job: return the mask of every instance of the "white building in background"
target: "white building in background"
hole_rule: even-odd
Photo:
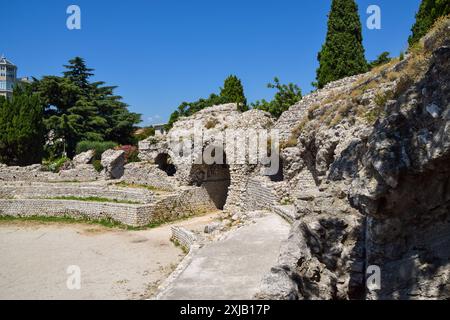
[[[13,90],[14,86],[17,82],[17,67],[3,56],[1,56],[0,59],[0,96],[11,97]]]

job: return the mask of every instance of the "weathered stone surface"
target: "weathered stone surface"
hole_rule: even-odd
[[[75,167],[79,165],[88,164],[91,162],[95,154],[95,151],[93,150],[88,150],[88,151],[81,153],[75,156],[72,161]]]
[[[111,149],[105,151],[102,155],[101,159],[101,163],[105,170],[103,171],[105,178],[110,179],[118,179],[122,177],[124,173],[125,157],[125,152],[122,150],[115,150]]]
[[[423,64],[426,68],[423,73],[418,72],[414,81],[396,100],[387,100],[384,109],[373,125],[356,118],[352,122],[346,117],[337,125],[327,125],[320,121],[320,109],[314,105],[330,107],[352,96],[354,101],[370,108],[379,108],[380,100],[379,90],[394,90],[399,82],[369,74],[342,80],[309,96],[282,116],[275,126],[285,131],[287,138],[295,120],[300,123],[311,109],[315,110],[299,137],[297,146],[287,149],[282,153],[289,192],[299,215],[293,226],[289,239],[282,247],[278,263],[266,277],[261,289],[261,296],[265,298],[286,299],[293,297],[303,299],[444,299],[450,298],[449,278],[450,272],[450,96],[450,55],[449,28],[425,38],[427,54]],[[373,264],[381,269],[381,288],[373,291],[366,288],[366,269]],[[367,76],[385,83],[374,89],[369,89],[361,96],[351,94]],[[389,70],[401,71],[412,57],[408,55],[405,60],[393,66]],[[335,98],[335,102],[329,102],[329,97]]]

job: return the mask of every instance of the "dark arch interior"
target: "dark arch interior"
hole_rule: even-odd
[[[223,210],[224,206],[225,206],[228,194],[228,190],[231,183],[229,165],[225,164],[214,164],[210,165],[202,164],[197,164],[192,167],[190,174],[191,184],[204,187],[217,208]],[[226,162],[224,156],[224,162]]]
[[[159,169],[167,173],[168,176],[174,176],[176,172],[176,168],[174,164],[173,165],[172,160],[170,157],[167,153],[161,153],[156,157],[155,162]]]
[[[280,182],[284,180],[283,169],[283,161],[281,157],[279,159],[279,165],[278,170],[276,174],[272,175],[269,176],[270,180],[274,182]]]

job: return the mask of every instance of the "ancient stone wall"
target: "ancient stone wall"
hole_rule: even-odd
[[[0,183],[0,198],[34,199],[39,198],[72,197],[92,197],[105,198],[113,200],[129,201],[143,203],[151,203],[154,199],[154,194],[149,190],[141,188],[126,188],[95,184],[73,183],[36,183],[14,182],[9,182],[7,183]]]
[[[142,226],[146,224],[151,213],[150,209],[150,205],[134,205],[114,203],[61,200],[25,199],[19,199],[11,200],[0,199],[0,216],[25,217],[35,216],[48,217],[61,217],[84,218],[95,220],[110,219],[120,222],[126,225],[135,226]]]
[[[271,210],[278,200],[277,196],[274,193],[273,188],[267,185],[264,177],[256,177],[248,180],[246,191],[246,201],[245,205],[246,209],[250,211],[261,210]]]
[[[43,171],[43,166],[39,165],[34,165],[26,167],[11,167],[0,164],[0,181],[24,181],[47,182],[59,182],[72,181],[87,182],[99,180],[103,178],[101,174],[96,171],[92,165],[81,165],[76,168],[62,171],[58,173]]]
[[[177,219],[200,214],[216,210],[215,204],[210,198],[206,190],[201,187],[180,187],[176,192],[165,194],[156,199],[156,200],[151,206],[151,215],[149,215],[149,222],[154,221],[169,221]]]
[[[145,162],[138,162],[125,165],[125,170],[124,174],[120,180],[130,184],[144,185],[148,186],[163,190],[172,191],[175,189],[177,183],[175,179],[167,176],[165,172],[161,170],[155,165]]]
[[[288,136],[295,123],[305,122],[299,133],[296,145],[283,152],[286,176],[297,213],[290,236],[282,246],[278,263],[265,278],[259,298],[286,299],[448,299],[450,295],[449,277],[450,273],[450,166],[450,91],[448,84],[450,80],[450,19],[433,32],[438,34],[426,38],[419,54],[413,53],[372,73],[344,79],[313,94],[284,114],[276,125]],[[379,268],[382,286],[374,289],[366,287],[369,267]]]

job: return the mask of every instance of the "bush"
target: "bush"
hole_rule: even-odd
[[[119,146],[114,149],[117,150],[121,150],[125,152],[125,159],[126,163],[136,162],[140,162],[140,160],[138,156],[139,153],[137,147],[135,146],[129,145],[125,145],[123,146]]]
[[[58,158],[50,162],[44,164],[44,166],[45,170],[53,172],[59,172],[62,166],[70,161],[70,159],[66,157],[60,157],[62,158]]]
[[[110,141],[82,141],[77,144],[76,149],[76,154],[79,154],[90,150],[94,150],[95,151],[94,160],[100,160],[103,153],[104,152],[109,149],[113,149],[117,147],[117,143]]]
[[[139,130],[139,133],[135,135],[136,139],[139,141],[145,140],[146,139],[152,136],[155,136],[155,130],[151,125],[150,127],[142,128],[143,129]]]
[[[104,168],[102,165],[100,160],[94,160],[92,163],[94,167],[94,168],[97,172],[101,172]]]
[[[218,120],[214,118],[215,119],[210,119],[206,122],[205,127],[207,129],[211,129],[215,128],[218,123]]]

